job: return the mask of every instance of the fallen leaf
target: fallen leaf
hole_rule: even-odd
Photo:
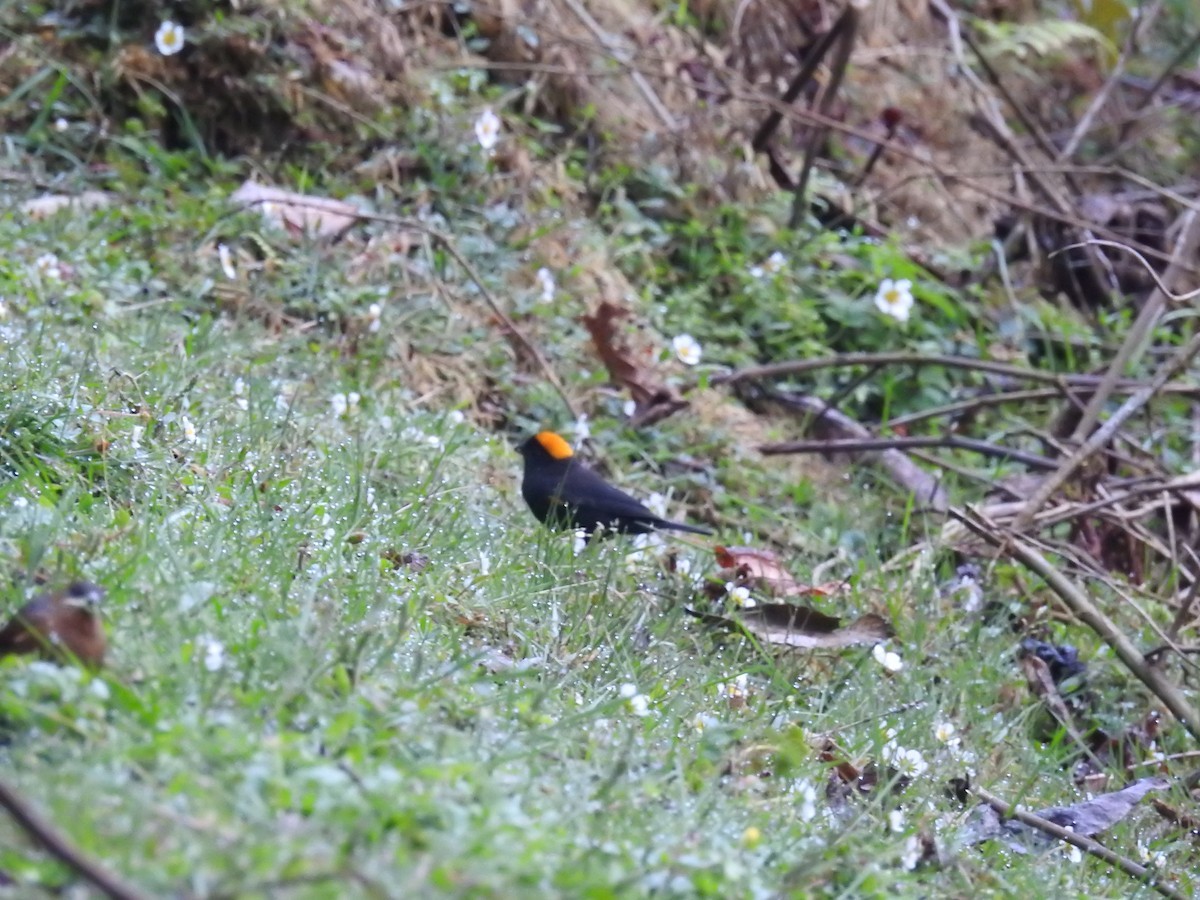
[[[834,593],[842,586],[839,582],[815,586],[805,585],[797,581],[788,573],[775,553],[766,549],[737,546],[733,547],[717,546],[714,551],[718,565],[725,570],[736,570],[726,577],[726,581],[733,581],[751,588],[758,588],[779,597],[796,596],[828,596]]]
[[[761,603],[755,606],[726,615],[703,613],[686,607],[686,612],[707,623],[745,631],[771,645],[796,649],[828,649],[865,644],[874,644],[892,637],[893,631],[888,621],[875,614],[866,614],[844,626],[839,619],[808,607],[782,603]]]
[[[648,365],[639,363],[620,331],[617,323],[630,315],[629,311],[607,300],[602,300],[592,313],[583,315],[581,321],[588,331],[598,354],[614,383],[629,390],[637,408],[636,419],[643,424],[658,421],[687,406],[687,402],[672,388],[665,384]]]
[[[88,190],[77,195],[47,194],[23,202],[20,206],[20,210],[34,220],[45,219],[65,209],[76,211],[88,211],[108,206],[112,203],[113,195],[105,192]]]
[[[247,180],[231,195],[231,199],[240,203],[257,206],[264,217],[294,235],[313,235],[326,238],[337,237],[350,228],[358,219],[360,211],[351,204],[327,198],[309,196],[262,185],[252,180]]]

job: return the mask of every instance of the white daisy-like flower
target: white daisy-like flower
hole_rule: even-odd
[[[633,716],[642,717],[648,716],[650,711],[649,704],[649,698],[642,694],[638,694],[627,701],[628,707]]]
[[[901,833],[905,827],[905,820],[902,810],[895,809],[888,812],[887,817],[889,830],[893,833]]]
[[[375,333],[379,331],[381,326],[383,307],[381,303],[376,302],[370,304],[367,311],[368,325],[368,332]]]
[[[358,407],[362,396],[357,392],[352,392],[346,393],[336,393],[330,397],[330,404],[335,417],[339,418],[348,414],[352,415],[358,411]]]
[[[239,376],[234,382],[232,388],[235,404],[239,409],[244,411],[248,410],[249,405],[247,397],[245,396],[246,390],[245,380]]]
[[[588,421],[588,415],[582,412],[574,423],[573,433],[575,438],[575,443],[577,447],[587,440],[591,437],[590,425]]]
[[[918,777],[927,771],[928,765],[920,751],[915,749],[897,748],[892,761],[895,766],[902,774],[912,777]]]
[[[876,644],[872,650],[872,656],[885,670],[891,673],[899,672],[903,667],[903,663],[900,656],[893,651],[889,651],[884,644]]]
[[[61,262],[55,253],[46,253],[39,256],[35,261],[35,268],[40,275],[48,280],[56,281],[61,280],[62,276]]]
[[[211,637],[205,636],[198,640],[203,652],[202,661],[205,669],[210,672],[216,672],[222,668],[224,660],[225,649],[222,643]]]
[[[180,421],[181,427],[183,434],[184,440],[189,443],[194,443],[197,438],[197,431],[195,425],[187,416],[183,416]]]
[[[65,117],[60,117],[56,119],[53,127],[56,132],[62,133],[67,131],[70,127],[70,123]]]
[[[727,585],[728,594],[732,603],[736,607],[746,609],[752,608],[757,605],[756,601],[751,595],[749,588],[742,586]]]
[[[911,281],[886,279],[881,282],[875,298],[875,306],[880,312],[901,323],[908,321],[914,302],[911,290]]]
[[[1139,857],[1143,865],[1148,866],[1161,867],[1165,865],[1166,861],[1166,854],[1157,851],[1153,851],[1144,843],[1138,841],[1137,846]]]
[[[588,544],[588,532],[582,529],[577,529],[573,535],[573,543],[572,547],[574,555],[578,556],[585,550]]]
[[[763,269],[766,273],[773,274],[777,274],[784,269],[788,261],[786,256],[781,251],[774,251],[768,258],[763,265]]]
[[[236,280],[237,275],[233,260],[232,254],[228,246],[224,243],[219,243],[217,247],[219,262],[223,273],[228,280]]]
[[[486,107],[475,122],[474,127],[477,140],[484,151],[490,153],[495,147],[498,141],[501,127],[501,121],[491,108]]]
[[[816,815],[817,811],[816,807],[817,793],[813,785],[805,780],[799,779],[792,783],[791,792],[799,797],[799,802],[795,809],[797,815],[801,821],[806,822],[811,821]]]
[[[922,856],[922,850],[921,843],[917,835],[913,834],[906,840],[905,847],[901,860],[901,864],[906,871],[911,871],[916,868],[920,861]]]
[[[935,724],[934,733],[937,740],[941,743],[951,746],[959,744],[959,738],[955,737],[955,726],[950,721],[942,721]]]
[[[1077,864],[1083,861],[1083,852],[1081,848],[1073,844],[1068,844],[1066,847],[1066,856],[1069,862]],[[1073,831],[1072,826],[1066,826],[1067,830]]]
[[[672,347],[678,359],[686,365],[695,366],[700,362],[702,354],[701,346],[690,334],[682,334],[672,338]]]
[[[745,704],[749,694],[748,674],[743,673],[735,677],[733,681],[717,684],[718,695],[726,700],[733,706],[741,706]]]
[[[550,270],[546,267],[542,267],[537,270],[536,277],[541,290],[540,298],[541,302],[546,303],[550,302],[554,299],[556,288],[556,282],[554,277]]]
[[[170,20],[162,22],[155,34],[155,46],[163,56],[171,56],[181,51],[185,43],[185,32],[182,26]]]

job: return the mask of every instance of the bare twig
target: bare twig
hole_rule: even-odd
[[[95,861],[86,856],[41,815],[6,782],[0,780],[0,804],[14,820],[36,843],[111,900],[143,900],[146,896]]]
[[[1159,874],[1111,850],[1089,837],[1083,836],[1007,802],[983,788],[973,785],[969,789],[971,793],[990,806],[1003,817],[1015,819],[1028,826],[1072,845],[1118,868],[1127,874],[1145,883],[1162,895],[1173,900],[1187,900],[1186,896],[1158,880]]]
[[[760,445],[757,449],[765,455],[773,455],[807,453],[829,453],[875,451],[892,449],[902,451],[920,448],[940,448],[966,450],[994,458],[1009,459],[1033,468],[1051,470],[1057,467],[1057,462],[1044,457],[980,440],[951,436],[921,436],[917,437],[887,437],[856,439],[810,440],[785,442]]]
[[[1020,562],[1043,579],[1078,619],[1088,626],[1109,645],[1129,670],[1149,688],[1196,739],[1200,740],[1200,715],[1179,689],[1156,668],[1149,664],[1142,653],[1124,633],[1092,602],[1083,589],[1062,573],[1020,535],[1002,531],[979,513],[967,513],[952,508],[950,515],[988,543]]]
[[[994,361],[960,356],[909,352],[887,352],[883,353],[847,353],[813,359],[797,360],[752,367],[712,376],[710,384],[718,385],[785,377],[830,368],[854,366],[911,365],[916,366],[933,365],[977,371],[1040,383],[1070,387],[1095,388],[1101,380],[1100,376],[1048,372]],[[1200,396],[1200,385],[1182,382],[1177,385],[1163,385],[1160,389],[1170,388],[1173,392]],[[1124,388],[1143,389],[1148,383],[1134,379],[1122,379],[1117,383]]]

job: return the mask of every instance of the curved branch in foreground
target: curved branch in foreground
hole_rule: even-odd
[[[10,785],[0,779],[0,804],[29,836],[48,853],[60,861],[111,900],[146,900],[146,896],[132,886],[128,885],[97,862],[87,857],[37,812]]]
[[[1124,664],[1170,711],[1196,740],[1200,740],[1200,715],[1175,684],[1147,661],[1145,656],[1129,638],[1095,605],[1078,585],[1053,565],[1039,552],[1017,535],[1000,529],[978,513],[967,513],[952,508],[949,514],[1002,553],[1018,561],[1042,578],[1077,618],[1093,630],[1114,651]]]
[[[1091,838],[1075,833],[1033,813],[1023,810],[980,787],[972,785],[968,790],[1003,816],[1014,819],[1053,837],[1071,844],[1090,854],[1099,858],[1146,884],[1162,895],[1173,900],[1186,900],[1186,896],[1158,880],[1155,873],[1143,866],[1114,852]]]

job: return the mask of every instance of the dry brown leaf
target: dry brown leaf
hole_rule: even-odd
[[[114,196],[106,192],[89,190],[77,195],[47,194],[22,202],[19,210],[35,220],[45,219],[65,209],[69,209],[75,212],[91,210],[106,207],[112,203]]]
[[[630,315],[628,311],[607,300],[602,300],[593,313],[582,315],[581,320],[587,329],[599,356],[606,367],[613,382],[629,390],[637,406],[637,419],[644,423],[661,419],[686,406],[687,402],[672,388],[665,384],[649,366],[638,361],[620,332],[618,322]]]
[[[827,615],[809,607],[781,603],[762,604],[727,615],[708,614],[686,609],[690,614],[708,623],[746,631],[771,645],[796,649],[830,649],[863,644],[875,644],[892,637],[893,631],[888,621],[875,614],[867,614],[844,626],[838,618]]]
[[[265,218],[280,226],[293,235],[313,235],[325,238],[332,238],[341,235],[353,225],[359,216],[359,210],[351,204],[332,199],[310,196],[262,185],[252,180],[248,180],[231,195],[231,200],[248,205],[257,205]]]
[[[752,588],[756,587],[773,595],[781,597],[812,596],[828,596],[840,590],[841,583],[829,583],[821,585],[805,585],[797,581],[788,573],[775,553],[766,549],[741,546],[717,546],[714,551],[719,566],[725,570],[736,570],[731,574],[726,576],[727,580],[735,581]]]

